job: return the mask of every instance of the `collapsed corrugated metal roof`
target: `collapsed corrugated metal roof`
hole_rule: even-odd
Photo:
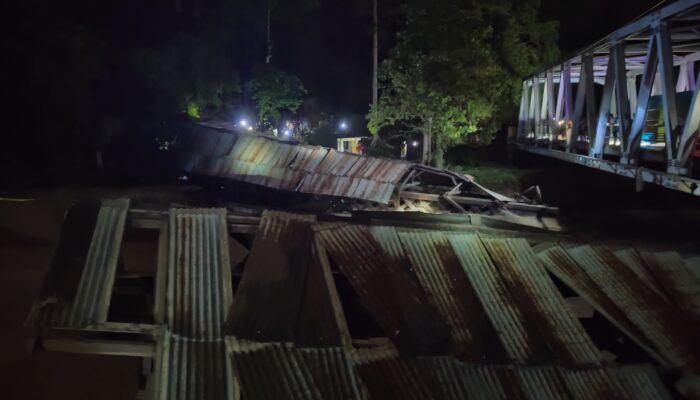
[[[74,337],[61,337],[61,322],[34,319],[38,339],[66,340],[62,349],[112,354],[137,355],[155,360],[154,369],[146,372],[151,399],[272,399],[285,398],[296,399],[667,399],[672,397],[658,374],[664,373],[666,379],[683,374],[697,385],[698,351],[690,306],[695,286],[676,278],[690,279],[683,260],[670,253],[653,253],[657,264],[652,265],[644,250],[632,268],[608,249],[598,246],[563,246],[544,242],[534,248],[517,233],[495,235],[337,222],[319,222],[317,216],[265,210],[252,237],[251,251],[242,269],[232,276],[229,251],[230,227],[248,217],[230,216],[224,209],[176,209],[156,214],[157,224],[136,221],[144,214],[128,214],[124,202],[104,202],[93,231],[101,244],[120,236],[124,225],[160,230],[158,265],[154,273],[152,323],[100,320],[93,326],[76,328],[69,333],[88,332],[76,347]],[[656,367],[625,365],[605,357],[600,345],[576,316],[558,286],[562,283],[590,304],[646,352],[646,359],[659,361]],[[111,292],[116,280],[109,274],[96,274],[94,286]],[[104,270],[117,257],[93,257],[97,270]],[[664,283],[657,275],[672,267],[674,276]],[[649,272],[649,283],[640,280],[640,271]],[[358,333],[375,323],[374,330],[364,336]],[[113,249],[99,254],[119,254],[119,243]],[[657,263],[670,259],[674,265]]]
[[[54,293],[44,293],[38,303],[33,308],[30,318],[36,319],[35,323],[49,326],[72,327],[85,327],[106,321],[114,278],[129,204],[129,199],[120,199],[103,201],[95,222],[94,229],[78,285],[71,288],[74,292],[64,298],[56,297]],[[63,265],[53,265],[56,270],[61,269]],[[60,262],[70,262],[64,259]]]
[[[366,157],[348,153],[340,153],[333,149],[292,144],[276,140],[270,137],[239,133],[214,132],[195,132],[181,135],[178,140],[182,149],[181,166],[184,170],[195,174],[233,179],[272,188],[314,194],[335,196],[366,200],[387,204],[398,183],[413,164],[405,161]]]

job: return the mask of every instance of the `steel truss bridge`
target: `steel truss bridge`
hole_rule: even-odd
[[[524,80],[516,142],[519,149],[584,165],[636,179],[639,191],[644,183],[652,183],[700,196],[700,176],[693,176],[693,162],[700,163],[697,139],[700,126],[700,103],[699,96],[700,75],[695,75],[700,59],[700,0],[679,0],[660,8],[654,9],[579,52],[573,57],[551,66]]]

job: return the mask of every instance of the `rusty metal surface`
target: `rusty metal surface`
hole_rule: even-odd
[[[184,336],[188,338],[212,340],[223,336],[223,327],[232,299],[230,263],[228,252],[228,236],[225,209],[171,209],[169,223],[168,267],[166,297],[166,324],[174,334]]]
[[[391,398],[404,399],[415,398],[456,400],[461,399],[506,400],[516,399],[539,400],[585,400],[616,399],[620,400],[653,399],[670,399],[670,394],[662,383],[657,373],[651,366],[643,365],[609,368],[567,368],[555,366],[524,367],[505,364],[489,364],[467,363],[448,356],[403,358],[391,347],[366,348],[353,351],[353,360],[373,398]]]
[[[311,257],[296,324],[294,342],[299,346],[318,347],[350,345],[351,339],[349,331],[326,252],[317,240],[311,246]]]
[[[319,224],[315,227],[317,236],[327,251],[330,258],[334,260],[374,319],[402,353],[415,354],[424,354],[437,351],[448,343],[448,329],[444,321],[431,304],[426,293],[420,286],[415,276],[385,253],[366,226],[334,223],[336,224]]]
[[[560,373],[566,386],[574,400],[597,400],[601,399],[620,400],[633,400],[633,397],[628,396],[622,386],[608,370],[603,368],[574,370],[560,368]]]
[[[683,259],[677,252],[670,251],[656,253],[642,252],[641,256],[648,268],[678,308],[687,315],[688,319],[694,321],[693,326],[700,330],[700,282],[697,281]]]
[[[652,344],[635,324],[631,322],[624,311],[604,293],[577,263],[575,259],[560,246],[552,246],[537,254],[538,258],[546,269],[563,282],[592,305],[595,309],[660,362],[665,362],[664,358],[655,350]]]
[[[651,274],[637,249],[629,248],[627,249],[622,249],[614,252],[615,256],[619,258],[627,267],[635,273],[640,280],[663,297],[667,297],[660,288],[658,283]]]
[[[511,239],[489,238],[482,236],[482,241],[526,317],[535,324],[540,336],[546,341],[562,365],[577,366],[596,366],[601,364],[601,354],[557,289],[545,269],[541,266],[531,248],[524,239]]]
[[[363,399],[364,397],[362,393],[361,382],[351,358],[346,348],[338,347],[328,347],[316,349],[302,348],[297,350],[309,369],[324,400],[346,400]]]
[[[293,341],[309,266],[311,262],[311,245],[312,239],[311,222],[315,220],[313,216],[267,211],[263,214],[255,240],[248,259],[229,314],[227,332],[241,339],[264,341]]]
[[[654,368],[649,365],[632,365],[630,366],[624,366],[616,367],[611,369],[618,381],[629,395],[630,398],[637,400],[671,400],[672,396],[666,388]]]
[[[157,377],[156,398],[160,400],[224,400],[233,399],[236,388],[233,377],[233,371],[223,338],[216,340],[202,340],[184,337],[166,332],[162,340],[163,344],[157,362]]]
[[[279,343],[263,343],[239,341],[228,337],[227,342],[231,356],[234,371],[242,399],[254,399],[273,400],[280,399],[303,400],[319,400],[323,398],[311,372],[298,350],[287,344]]]
[[[515,299],[509,291],[487,251],[476,234],[450,234],[449,240],[472,286],[476,292],[498,334],[510,360],[519,363],[528,363],[535,354],[547,353],[547,348],[543,349],[536,339],[538,333],[527,330],[524,324],[525,316],[517,305]]]
[[[546,366],[541,367],[517,368],[514,372],[525,398],[529,400],[565,400],[570,398],[568,391],[556,367]]]
[[[272,138],[242,133],[232,134],[219,131],[184,134],[179,140],[183,155],[180,163],[183,169],[197,174],[227,178],[278,189],[307,193],[354,198],[387,204],[399,181],[414,164],[406,161],[376,158],[338,152],[333,149],[285,143]]]
[[[395,242],[401,247],[391,246],[396,251],[404,251],[407,259],[406,263],[416,275],[421,284],[430,295],[439,311],[450,327],[450,331],[455,353],[464,359],[477,362],[488,359],[494,362],[505,361],[505,351],[498,340],[495,329],[491,323],[475,291],[471,286],[449,242],[447,234],[442,232],[400,230]],[[393,227],[375,227],[372,232],[386,250],[390,241],[379,237],[390,237],[397,235]]]
[[[117,264],[129,206],[129,199],[104,200],[99,210],[79,282],[73,298],[47,298],[33,307],[30,318],[37,326],[70,327],[78,328],[105,322],[107,317]]]
[[[569,254],[604,293],[609,298],[624,312],[631,322],[635,324],[654,345],[660,354],[674,366],[678,368],[691,369],[698,369],[700,359],[696,338],[692,332],[687,329],[687,323],[670,303],[648,287],[606,247],[585,245],[567,250]]]
[[[353,351],[353,360],[361,378],[367,388],[372,399],[395,399],[400,400],[421,399],[430,400],[439,398],[433,394],[434,390],[428,381],[429,377],[420,370],[415,362],[399,357],[397,352],[390,347],[373,349],[361,349]]]

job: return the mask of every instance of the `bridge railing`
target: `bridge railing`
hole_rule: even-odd
[[[680,0],[647,13],[569,58],[549,67],[523,81],[517,141],[521,147],[537,147],[540,154],[557,151],[599,160],[612,160],[624,166],[638,166],[642,160],[650,160],[664,163],[666,173],[681,176],[689,175],[700,124],[700,105],[698,85],[700,78],[696,73],[700,68],[700,0]]]

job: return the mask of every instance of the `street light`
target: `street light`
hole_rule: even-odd
[[[340,123],[340,129],[342,130],[346,130],[347,128],[347,123],[344,121]]]
[[[239,123],[240,125],[244,127],[247,126],[248,123],[246,119],[241,119]]]
[[[419,141],[415,140],[412,143],[413,147],[418,147],[419,143]]]
[[[290,131],[286,129],[287,130],[283,130],[285,131],[283,132],[285,136],[289,136],[290,135]]]

